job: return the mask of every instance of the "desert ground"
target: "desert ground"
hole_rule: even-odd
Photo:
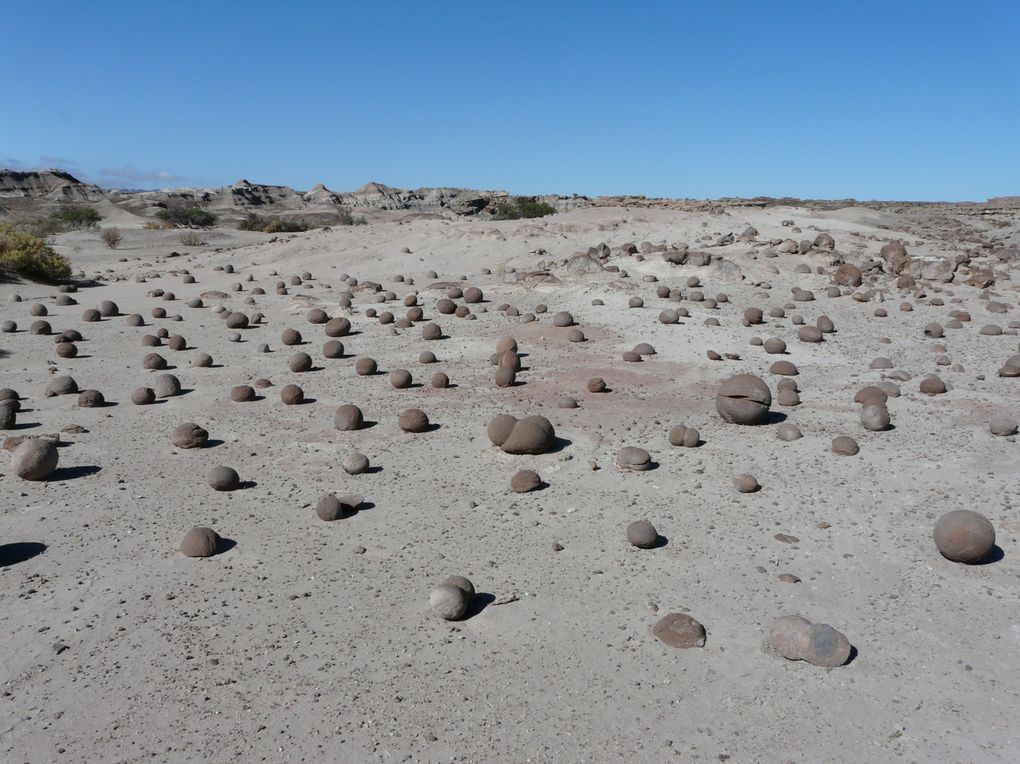
[[[15,279],[0,284],[0,317],[19,329],[0,336],[2,385],[21,396],[14,438],[59,435],[59,468],[45,480],[23,480],[2,460],[0,759],[11,762],[271,761],[572,762],[1016,762],[1020,733],[1020,567],[1016,438],[989,432],[992,417],[1020,417],[1016,379],[1008,362],[1018,351],[1018,211],[983,214],[917,207],[733,205],[696,209],[606,204],[527,221],[415,215],[276,236],[214,227],[201,246],[183,247],[177,230],[146,230],[124,215],[120,248],[108,250],[95,230],[60,234],[54,244],[80,274],[77,292]],[[773,620],[786,614],[833,626],[854,646],[846,665],[828,668],[782,657],[769,637]],[[995,553],[973,566],[944,558],[932,537],[937,518],[959,508],[981,513],[995,526]],[[759,376],[772,391],[769,417],[750,427],[723,421],[715,401],[722,381],[740,372]],[[486,426],[499,414],[546,416],[557,437],[544,454],[508,454],[489,440]],[[464,618],[445,621],[430,608],[430,592],[449,575],[467,576],[477,591]],[[688,613],[705,628],[704,646],[677,649],[651,632],[667,613]],[[342,358],[325,358],[323,326],[306,318],[314,308],[351,320]],[[866,430],[855,393],[883,383],[891,428]],[[513,386],[498,387],[491,357],[505,336],[515,338],[522,367]],[[77,357],[58,357],[54,337],[28,332],[38,302],[54,332],[80,331]],[[75,394],[45,397],[46,384],[64,374],[105,396],[105,407],[81,407]],[[187,531],[211,527],[225,540],[212,557],[192,558],[178,550]],[[183,393],[136,406],[130,395],[165,372],[180,378]],[[323,522],[315,504],[328,493],[364,497],[353,516]],[[473,286],[484,293],[465,318],[438,312],[437,301]],[[209,432],[204,448],[176,448],[170,433],[190,421]],[[216,465],[235,468],[242,482],[236,491],[214,491],[205,476]],[[344,403],[360,406],[369,427],[341,432],[333,414]],[[628,544],[627,527],[648,519],[661,537],[652,549]],[[635,471],[616,465],[625,446],[647,450],[655,468]],[[163,328],[186,339],[186,350],[143,346],[142,337]],[[409,407],[426,412],[432,428],[403,433],[397,416]],[[539,473],[541,490],[514,493],[510,479],[521,469]],[[821,342],[801,341],[798,332],[826,315],[833,324]],[[697,447],[672,446],[669,431],[680,424],[698,429]],[[263,314],[233,341],[224,314]],[[552,318],[568,310],[586,340],[573,343]],[[232,401],[231,388],[270,380],[253,401]],[[349,475],[341,465],[352,451],[368,456],[370,470]],[[800,405],[779,405],[778,383],[794,380]],[[118,314],[85,323],[82,314],[108,299]],[[834,454],[831,441],[844,435],[860,444],[857,455]],[[414,385],[396,390],[387,377],[394,368],[410,371]],[[307,402],[286,406],[280,390],[300,384]],[[400,324],[413,294],[425,320]],[[945,382],[944,394],[921,393],[929,373]],[[760,490],[740,493],[733,478],[753,474]],[[294,352],[310,355],[312,371],[291,372]],[[150,351],[168,360],[166,371],[142,368]],[[368,355],[380,373],[358,376],[354,364]],[[785,341],[785,352],[769,353],[753,339]],[[439,323],[442,339],[424,340],[422,327]],[[792,362],[796,376],[772,373],[776,361]],[[288,327],[301,333],[300,346],[280,342]],[[777,433],[790,424],[804,437],[782,441]],[[764,311],[762,324],[745,322],[748,307]],[[435,372],[448,374],[449,388],[429,385]],[[656,352],[623,359],[640,342]],[[210,354],[213,366],[192,366],[197,353]],[[668,308],[681,312],[677,324],[659,320]],[[588,392],[592,378],[603,378],[606,392]]]

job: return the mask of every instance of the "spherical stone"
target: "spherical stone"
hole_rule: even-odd
[[[645,471],[651,469],[654,465],[648,452],[644,449],[632,446],[628,446],[621,449],[617,457],[616,463],[619,468],[635,471]]]
[[[644,302],[642,298],[637,296],[632,296],[628,302],[628,308],[641,308],[644,306]]]
[[[869,363],[869,368],[876,370],[893,369],[893,362],[888,358],[884,357],[877,357]]]
[[[213,359],[209,354],[202,352],[196,352],[191,359],[191,366],[198,368],[210,368],[213,364]]]
[[[180,425],[174,429],[171,435],[171,440],[174,446],[184,449],[189,449],[203,446],[208,440],[208,432],[196,424],[188,422]]]
[[[369,460],[367,456],[358,452],[353,452],[344,457],[342,464],[342,468],[349,474],[353,475],[366,473],[369,468]]]
[[[71,342],[60,342],[55,345],[57,355],[62,358],[72,358],[76,356],[78,351],[76,345]]]
[[[562,311],[555,314],[553,318],[553,325],[556,327],[568,327],[573,325],[574,319],[571,313],[564,311]]]
[[[356,495],[340,495],[329,494],[320,498],[316,505],[316,514],[321,520],[329,522],[348,518],[356,514],[358,506],[363,502],[363,497]]]
[[[795,376],[799,374],[797,367],[792,362],[784,360],[773,363],[769,369],[772,374],[787,376]]]
[[[169,339],[168,346],[171,350],[180,351],[187,349],[187,342],[185,338],[180,335],[174,335]]]
[[[931,396],[943,394],[947,391],[945,383],[937,376],[932,375],[920,381],[919,389],[921,393]]]
[[[943,335],[943,328],[937,323],[932,322],[926,325],[923,330],[925,337],[936,338],[941,338]]]
[[[437,363],[438,359],[435,354],[431,351],[423,351],[419,356],[419,363],[423,365]]]
[[[770,636],[773,647],[785,658],[789,660],[801,660],[809,649],[811,624],[808,620],[796,615],[782,616],[774,620],[770,629]]]
[[[338,340],[328,340],[323,347],[323,354],[325,358],[332,359],[342,358],[344,354],[344,345]]]
[[[763,342],[763,348],[767,354],[781,354],[786,352],[786,344],[782,339],[774,337],[770,337]]]
[[[782,441],[789,442],[802,438],[801,430],[796,425],[787,422],[780,425],[780,426],[777,430],[777,438]]]
[[[41,303],[35,303],[30,306],[29,310],[30,316],[44,316],[48,315],[48,311],[45,305]]]
[[[291,328],[286,328],[281,335],[281,341],[284,346],[292,346],[300,344],[302,342],[302,338],[299,332]]]
[[[567,330],[566,337],[567,341],[572,342],[583,342],[587,340],[582,330],[576,327],[572,327]]]
[[[304,394],[302,388],[297,385],[289,384],[283,387],[280,394],[282,402],[286,405],[296,405],[304,403]]]
[[[218,491],[232,491],[237,489],[240,485],[240,479],[238,474],[234,469],[224,466],[216,466],[211,469],[207,475],[207,481],[212,488]]]
[[[677,613],[669,613],[657,622],[652,629],[652,634],[661,641],[668,646],[679,649],[698,647],[703,647],[706,639],[706,631],[702,624],[687,614]]]
[[[607,386],[604,380],[598,376],[589,380],[587,384],[587,390],[592,393],[601,393],[606,391]]]
[[[12,333],[17,331],[17,323],[12,320],[4,320],[0,326],[0,330],[4,333]]]
[[[633,352],[643,356],[656,355],[656,350],[650,343],[639,343],[633,348]]]
[[[398,416],[398,425],[403,432],[416,433],[426,432],[429,428],[429,421],[427,415],[419,409],[412,408],[404,411]]]
[[[159,346],[162,344],[162,340],[156,335],[147,334],[142,336],[142,342],[143,346]]]
[[[672,428],[669,433],[669,441],[673,446],[682,447],[696,447],[700,441],[700,434],[695,428],[684,425],[679,425]]]
[[[254,400],[256,396],[254,388],[248,385],[238,385],[231,388],[229,395],[231,400],[235,402],[249,402]]]
[[[450,298],[440,298],[436,304],[436,309],[440,314],[447,315],[453,314],[457,306]]]
[[[352,404],[345,404],[338,407],[334,415],[334,425],[337,430],[346,431],[358,430],[362,428],[364,423],[364,418],[360,408]]]
[[[537,489],[541,486],[541,479],[537,472],[530,470],[521,470],[513,475],[510,482],[511,490],[517,493],[524,493],[533,491]]]
[[[221,538],[213,529],[206,527],[195,527],[186,533],[180,545],[180,552],[187,557],[199,558],[214,556],[222,547],[223,543]]]
[[[834,454],[848,456],[856,455],[859,451],[858,443],[852,438],[848,436],[838,436],[832,440],[831,449]]]
[[[105,300],[100,302],[97,308],[102,317],[108,317],[120,315],[119,309],[115,302],[109,300]]]
[[[740,493],[752,493],[758,491],[760,486],[756,478],[752,475],[744,473],[735,476],[733,480],[735,486]]]
[[[627,526],[626,535],[628,542],[633,546],[644,549],[649,549],[656,546],[659,536],[655,527],[648,520],[637,520],[632,522]]]
[[[818,343],[823,341],[823,333],[821,329],[815,326],[806,325],[798,328],[798,337],[802,342],[811,343]]]
[[[448,375],[443,372],[435,372],[430,378],[430,387],[437,389],[443,389],[448,388],[450,383]]]
[[[483,297],[483,291],[476,287],[470,287],[464,291],[463,298],[466,303],[478,303],[482,301]]]
[[[227,328],[232,329],[243,329],[248,327],[249,323],[248,316],[240,312],[231,312],[226,316],[225,323]]]
[[[181,384],[178,378],[171,374],[161,374],[156,377],[154,383],[154,390],[157,397],[164,398],[180,395],[182,389]]]
[[[328,314],[323,310],[319,308],[312,308],[306,315],[306,320],[311,323],[316,324],[324,324],[328,322],[329,318]]]
[[[724,421],[735,424],[746,425],[754,425],[762,423],[767,419],[772,401],[771,391],[766,383],[758,377],[750,374],[739,374],[725,380],[720,386],[716,398],[717,411]]]
[[[336,317],[327,321],[324,326],[324,331],[327,337],[339,337],[349,335],[351,328],[351,323],[346,317]]]
[[[487,426],[487,436],[494,445],[501,446],[509,437],[513,429],[517,422],[516,418],[507,414],[501,414],[494,417]]]
[[[855,395],[854,402],[864,405],[876,405],[885,406],[887,399],[887,395],[880,387],[869,385],[859,390]]]
[[[467,613],[471,600],[467,593],[460,587],[450,584],[441,584],[431,591],[429,600],[431,609],[434,614],[445,620],[459,620]]]
[[[764,314],[762,310],[758,308],[747,308],[744,312],[744,321],[750,325],[755,325],[763,323]]]
[[[32,323],[29,329],[31,335],[45,336],[52,333],[52,328],[48,321],[40,320]]]
[[[412,383],[412,376],[409,371],[402,369],[394,369],[389,373],[388,378],[391,385],[396,389],[405,389],[410,387]]]
[[[502,337],[497,341],[496,350],[497,355],[501,355],[508,352],[516,353],[518,349],[518,342],[511,336],[507,335]]]
[[[989,430],[993,435],[1002,436],[1008,436],[1015,435],[1018,431],[1018,421],[1009,416],[1004,414],[993,415],[989,422]]]
[[[627,351],[622,354],[622,359],[626,362],[636,363],[637,362],[642,362],[642,355],[633,351]]]
[[[97,322],[101,320],[101,315],[99,311],[95,309],[87,309],[83,312],[82,319],[85,322]]]
[[[680,323],[680,314],[671,308],[667,308],[660,313],[659,314],[659,323]]]
[[[578,407],[578,403],[576,399],[570,396],[560,396],[557,400],[557,407],[561,409],[575,409]]]
[[[45,480],[56,470],[59,458],[56,443],[48,438],[29,438],[21,442],[14,450],[11,457],[11,468],[13,473],[22,479],[34,481]]]
[[[95,408],[105,406],[105,399],[100,391],[92,389],[88,389],[81,392],[78,397],[77,406],[84,408]]]
[[[988,557],[995,545],[995,531],[993,525],[984,515],[968,510],[953,510],[942,515],[937,521],[934,527],[934,539],[939,552],[951,561],[969,564],[979,563]]]
[[[151,388],[145,387],[138,387],[131,394],[131,400],[134,405],[146,405],[154,403],[156,399],[155,393]]]
[[[71,377],[67,375],[63,375],[52,378],[45,387],[44,394],[45,397],[55,397],[60,395],[75,394],[79,392],[78,386],[75,380]]]
[[[508,350],[496,356],[496,366],[509,368],[516,372],[522,370],[522,363],[520,355],[514,350]]]
[[[312,369],[312,358],[306,353],[299,351],[291,355],[288,361],[288,365],[291,371],[295,373],[300,373],[307,372]]]
[[[148,353],[143,360],[143,368],[149,370],[160,370],[164,369],[168,366],[166,359],[157,353]]]
[[[779,389],[776,400],[777,404],[782,407],[794,407],[800,405],[801,401],[797,391],[789,389]]]
[[[0,402],[0,430],[10,430],[16,428],[16,423],[19,403],[16,401],[6,400]]]
[[[374,375],[377,370],[377,365],[374,359],[367,357],[360,357],[356,363],[355,368],[356,373],[360,376],[367,376]]]
[[[423,327],[421,334],[423,340],[439,340],[442,336],[442,330],[440,326],[434,322],[430,322]]]
[[[884,405],[872,404],[864,405],[860,414],[860,420],[863,427],[868,430],[874,432],[883,431],[889,428],[891,420],[888,409]]]
[[[844,635],[827,624],[811,624],[807,632],[807,646],[801,655],[801,659],[813,665],[828,668],[838,667],[846,663],[850,656],[852,648],[848,640]]]
[[[497,387],[504,388],[509,387],[514,385],[516,381],[516,375],[513,368],[505,367],[500,366],[496,371],[494,380]]]
[[[417,322],[422,321],[424,317],[424,313],[422,307],[414,306],[408,309],[405,314],[406,319],[411,322]]]

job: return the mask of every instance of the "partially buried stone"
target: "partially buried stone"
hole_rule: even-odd
[[[652,634],[665,644],[671,647],[680,649],[705,646],[706,632],[702,624],[690,616],[682,613],[670,613],[658,621],[652,628]]]

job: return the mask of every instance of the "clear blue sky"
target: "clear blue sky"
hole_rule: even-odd
[[[442,185],[505,189],[518,193],[637,193],[653,196],[705,197],[758,195],[872,199],[977,199],[1020,192],[1020,0],[955,2],[923,0],[776,2],[741,0],[690,2],[357,2],[192,2],[0,0],[3,60],[0,78],[0,164],[12,167],[61,166],[103,184],[134,187],[226,184],[241,178],[306,188],[319,181],[336,190],[350,190],[371,179],[403,187]]]

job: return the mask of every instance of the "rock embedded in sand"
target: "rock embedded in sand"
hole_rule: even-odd
[[[520,470],[512,476],[510,483],[511,490],[516,493],[525,493],[533,491],[537,489],[541,486],[541,479],[537,472],[530,470]]]
[[[616,465],[623,469],[635,471],[646,471],[652,468],[654,464],[647,450],[638,447],[628,446],[621,449],[617,456]]]
[[[282,402],[286,405],[298,405],[304,403],[304,394],[301,387],[294,384],[286,384],[281,390],[280,396]]]
[[[607,386],[604,380],[600,377],[596,377],[589,380],[586,386],[588,391],[592,393],[601,393],[606,392]]]
[[[856,455],[859,451],[859,446],[855,439],[848,436],[838,436],[831,441],[831,450],[834,454],[848,456]]]
[[[162,374],[156,377],[154,384],[154,390],[157,397],[162,398],[173,397],[181,394],[182,390],[181,384],[178,378],[171,374]]]
[[[774,337],[770,337],[763,342],[763,348],[767,354],[782,354],[786,352],[786,344],[782,339]]]
[[[770,631],[772,646],[787,660],[802,660],[817,666],[831,668],[845,664],[851,655],[852,647],[844,635],[826,624],[814,624],[799,616],[782,616],[773,622]]]
[[[945,513],[936,522],[933,535],[937,548],[942,555],[951,561],[969,564],[976,564],[986,559],[994,549],[996,536],[992,523],[982,514],[969,510],[960,509]]]
[[[752,475],[745,473],[734,476],[734,485],[740,493],[752,493],[758,491],[760,487],[756,478]]]
[[[357,512],[358,507],[363,501],[363,497],[358,495],[341,495],[329,494],[320,498],[316,505],[315,511],[320,520],[330,522],[351,517]]]
[[[683,425],[679,425],[672,428],[669,433],[669,442],[674,446],[692,448],[697,446],[700,441],[700,435],[697,429]]]
[[[666,645],[679,649],[703,647],[706,640],[706,631],[702,624],[689,615],[681,613],[669,613],[657,622],[652,629],[652,634]]]
[[[131,394],[131,400],[134,405],[146,405],[154,403],[156,399],[155,393],[151,388],[145,387],[138,387]]]
[[[351,323],[346,317],[336,317],[327,321],[324,326],[324,332],[326,336],[334,338],[349,335],[351,328]]]
[[[632,522],[627,526],[626,535],[628,542],[632,545],[639,548],[646,549],[654,548],[656,546],[659,536],[655,527],[648,520],[637,520]]]
[[[440,326],[434,322],[430,322],[423,327],[421,333],[422,339],[427,341],[438,340],[442,338],[442,330]]]
[[[337,408],[334,415],[334,425],[337,430],[346,431],[360,430],[364,424],[364,418],[360,408],[352,404],[344,404]]]
[[[1016,419],[1004,414],[997,414],[992,417],[989,422],[989,430],[991,434],[999,436],[1011,436],[1017,434],[1019,425]]]
[[[926,395],[932,396],[946,393],[947,389],[944,381],[936,375],[930,375],[921,381],[919,387],[919,391]]]
[[[76,382],[71,376],[66,375],[62,375],[53,378],[48,382],[44,390],[44,397],[53,397],[70,394],[75,394],[80,391]]]
[[[888,409],[883,405],[873,403],[863,406],[860,415],[860,420],[863,427],[870,431],[877,432],[886,430],[890,427],[891,419]]]
[[[429,600],[431,609],[434,614],[445,620],[459,620],[465,616],[473,598],[462,588],[453,584],[440,584],[431,591]]]
[[[227,328],[232,329],[240,329],[247,328],[249,324],[249,320],[246,314],[239,312],[232,312],[227,315],[225,321]]]
[[[448,375],[443,372],[435,372],[430,378],[430,387],[437,389],[445,389],[449,387],[450,383]]]
[[[568,327],[574,325],[574,319],[571,313],[564,311],[562,311],[555,314],[553,318],[553,325],[556,327]]]
[[[398,418],[398,425],[403,432],[414,433],[419,433],[426,432],[429,428],[430,424],[427,415],[419,409],[411,408],[402,412]]]
[[[368,457],[361,453],[357,452],[353,452],[344,457],[341,465],[345,472],[351,475],[362,474],[368,471],[369,467],[369,461]]]
[[[238,473],[232,468],[224,466],[216,466],[211,469],[207,475],[207,483],[214,489],[218,491],[232,491],[237,489],[240,485],[240,481]]]
[[[502,414],[493,418],[487,427],[487,434],[491,442],[508,454],[521,455],[525,454],[536,455],[545,453],[555,444],[555,432],[551,423],[545,417],[534,415],[518,419],[510,415]]]
[[[256,396],[254,388],[249,385],[238,385],[232,387],[229,394],[230,399],[235,402],[249,402],[254,400]]]
[[[799,374],[799,372],[795,364],[787,360],[781,360],[771,364],[769,371],[773,374],[785,376],[795,376]]]
[[[208,440],[208,432],[194,423],[188,422],[180,425],[174,429],[171,435],[171,442],[179,448],[186,449],[198,448],[206,444]]]
[[[11,457],[11,471],[21,479],[32,481],[40,481],[50,477],[57,468],[59,457],[56,442],[47,436],[38,438],[28,438],[22,441],[14,450]]]
[[[78,397],[77,405],[82,408],[94,408],[103,407],[106,403],[103,395],[100,391],[92,389],[88,389],[81,392]]]
[[[800,428],[793,424],[786,421],[785,423],[781,424],[777,430],[777,438],[782,441],[787,442],[791,442],[800,439],[802,435]]]
[[[720,385],[716,397],[716,410],[725,422],[742,425],[754,425],[762,423],[767,419],[772,401],[771,391],[766,383],[758,377],[750,374],[738,374],[727,379]]]
[[[222,549],[223,542],[220,536],[213,530],[207,527],[195,527],[186,533],[180,545],[180,552],[186,556],[195,558],[208,557],[215,555]]]

